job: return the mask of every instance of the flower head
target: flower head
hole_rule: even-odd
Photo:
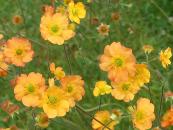
[[[143,49],[145,53],[149,54],[150,53],[154,50],[153,46],[149,45],[144,45],[142,49]]]
[[[161,123],[161,126],[164,127],[173,126],[173,108],[169,108],[171,109],[167,110],[167,112],[163,115]]]
[[[100,123],[97,121],[93,119],[92,122],[92,126],[93,130],[102,130],[104,128],[104,130],[109,130],[107,129],[110,128],[112,130],[114,130],[114,125],[115,127],[116,123],[115,121],[111,119],[111,113],[108,111],[98,111],[95,115],[95,117],[94,115],[95,119],[99,120],[101,123]],[[104,125],[106,125],[108,128],[107,127],[106,129]],[[101,124],[102,122],[103,124]]]
[[[122,100],[126,102],[128,102],[132,100],[133,100],[134,97],[137,92],[138,92],[139,88],[139,87],[130,80],[129,81],[121,82],[118,83],[112,82],[113,89],[111,93],[114,98],[118,100]]]
[[[68,6],[69,19],[73,22],[76,22],[78,25],[80,23],[80,19],[81,19],[85,18],[86,14],[86,12],[84,4],[81,2],[73,3],[75,2],[71,1]]]
[[[54,13],[54,10],[50,7],[48,8],[47,6],[47,9],[44,15],[42,16],[41,21],[40,28],[41,34],[43,38],[44,39],[50,41],[51,43],[60,45],[64,44],[65,41],[68,40],[73,37],[75,33],[73,32],[74,31],[68,28],[69,22],[69,21],[66,15],[64,14],[58,13]]]
[[[108,94],[110,94],[112,89],[111,86],[110,86],[105,82],[107,81],[98,81],[97,83],[96,81],[95,87],[93,91],[94,96],[98,96]]]
[[[84,95],[85,93],[84,86],[84,82],[80,76],[76,75],[72,75],[70,76],[65,76],[65,77],[60,80],[62,81],[60,81],[62,89],[75,101],[80,101]]]
[[[136,60],[133,54],[131,49],[125,47],[119,43],[113,42],[111,45],[107,45],[104,50],[104,54],[101,56],[100,61],[100,65],[101,70],[109,72],[108,73],[108,78],[113,81],[116,82],[118,82],[128,80],[129,76],[134,76],[136,68],[135,69]]]
[[[44,94],[42,104],[44,112],[48,115],[49,118],[54,118],[58,116],[60,117],[65,116],[68,111],[69,111],[70,107],[69,97],[68,96],[65,91],[63,91],[60,87],[54,86],[52,86],[48,88]]]
[[[63,68],[59,67],[55,68],[55,64],[53,63],[50,64],[50,68],[51,74],[52,72],[55,76],[57,80],[58,80],[62,79],[65,75],[65,71],[64,73]]]
[[[131,112],[132,116],[132,119],[134,126],[140,130],[147,130],[151,128],[152,126],[152,120],[153,122],[155,118],[154,111],[154,106],[151,102],[150,104],[150,100],[145,98],[141,98],[137,101],[137,105],[135,109],[133,111],[133,108]]]
[[[100,35],[101,35],[105,36],[109,34],[109,25],[101,23],[97,29]]]
[[[41,105],[41,103],[42,95],[46,88],[45,84],[45,80],[41,74],[40,73],[36,73],[32,72],[27,75],[25,74],[20,74],[22,75],[18,77],[16,83],[15,88],[14,86],[14,91],[15,97],[18,101],[22,101],[22,102],[25,106],[32,107],[38,107],[36,106],[40,107]]]
[[[168,65],[171,64],[170,57],[171,59],[172,55],[171,48],[168,47],[167,49],[163,51],[164,50],[161,50],[160,55],[160,60],[162,64],[163,67],[166,68],[167,68]]]
[[[135,75],[136,76],[132,77],[133,82],[137,84],[138,86],[142,86],[146,83],[149,83],[150,79],[150,71],[148,70],[146,65],[144,64],[136,64],[136,70]]]
[[[8,40],[4,50],[4,54],[6,58],[8,58],[11,63],[17,66],[24,67],[26,63],[30,62],[32,60],[34,53],[34,51],[32,49],[31,44],[27,39],[23,38],[19,38],[15,37],[17,38],[13,38],[9,40]]]
[[[8,65],[5,61],[5,58],[3,52],[0,52],[0,77],[5,76],[7,75],[8,71]]]
[[[49,119],[47,115],[48,114],[42,113],[41,113],[36,116],[36,121],[37,123],[35,124],[42,128],[44,128],[48,127],[49,123]]]
[[[14,17],[13,15],[12,22],[13,24],[18,25],[22,23],[23,22],[23,18],[19,15],[15,15]]]

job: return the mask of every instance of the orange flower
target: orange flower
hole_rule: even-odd
[[[8,72],[8,66],[6,62],[5,63],[5,58],[3,52],[0,52],[0,78],[2,76],[6,76]]]
[[[42,103],[44,112],[48,115],[49,118],[54,118],[58,116],[61,117],[66,115],[66,112],[68,112],[70,108],[70,103],[68,95],[59,87],[55,86],[52,86],[48,88],[44,94]]]
[[[109,27],[110,29],[109,25],[101,23],[97,29],[100,35],[105,36],[107,36],[109,33]]]
[[[154,50],[153,46],[149,45],[145,45],[141,48],[143,49],[145,53],[149,54]]]
[[[32,60],[34,52],[33,51],[31,47],[31,43],[26,39],[22,38],[13,38],[9,40],[8,40],[4,51],[5,57],[7,57],[12,63],[13,64],[17,66],[23,67],[24,65]]]
[[[76,101],[80,101],[82,99],[82,95],[83,97],[85,93],[84,86],[84,82],[80,76],[76,75],[72,75],[70,76],[66,76],[63,78],[62,78],[60,82],[61,82],[62,89],[69,94],[72,99]]]
[[[173,108],[171,108],[163,115],[161,125],[163,127],[173,126]]]
[[[53,8],[49,7],[46,7],[46,11],[44,15],[42,16],[40,26],[40,31],[42,36],[44,40],[47,40],[54,44],[56,44],[60,45],[64,44],[64,41],[68,40],[74,36],[75,34],[72,30],[68,28],[69,22],[69,21],[66,15],[64,14],[58,13],[54,13],[54,12]]]
[[[36,121],[37,123],[35,124],[42,128],[47,128],[49,124],[49,120],[47,115],[45,113],[41,113],[37,115],[36,117]]]
[[[40,73],[36,73],[32,72],[31,73],[27,74],[29,75],[23,74],[19,77],[17,79],[16,85],[14,89],[15,98],[19,101],[23,101],[21,102],[26,106],[30,107],[30,106],[34,107],[42,105],[41,104],[42,93],[44,92],[46,87],[45,85],[45,81],[41,74]]]
[[[100,61],[100,67],[103,71],[107,71],[109,79],[115,82],[118,82],[128,80],[129,75],[130,76],[134,76],[135,72],[135,68],[136,60],[133,54],[132,55],[132,50],[123,46],[119,43],[114,42],[110,45],[107,45],[104,50],[104,54],[101,56]]]
[[[151,128],[152,126],[152,120],[153,122],[155,118],[154,111],[154,106],[151,102],[150,104],[150,100],[145,98],[141,98],[137,101],[137,105],[136,108],[133,109],[131,106],[132,110],[131,108],[132,119],[134,126],[140,130],[147,130]]]
[[[120,100],[124,100],[122,101],[128,102],[132,100],[133,100],[134,97],[137,92],[138,92],[139,88],[138,86],[131,81],[129,80],[130,81],[115,83],[116,82],[112,82],[112,85],[114,89],[112,91],[112,95],[115,99]]]
[[[108,111],[98,111],[95,115],[94,117],[108,127],[108,128],[107,128],[105,128],[102,124],[97,121],[93,119],[92,122],[92,126],[93,130],[102,130],[104,127],[104,130],[109,130],[107,129],[110,128],[112,130],[114,130],[114,125],[115,127],[116,123],[115,121],[111,119],[111,113]]]
[[[55,76],[57,80],[58,80],[62,79],[65,75],[65,71],[64,73],[63,68],[59,67],[55,68],[55,64],[53,63],[50,64],[50,68],[51,74],[52,72]]]

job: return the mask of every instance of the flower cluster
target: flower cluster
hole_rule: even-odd
[[[73,3],[75,2],[71,1],[69,2],[65,2],[65,5],[63,6],[59,6],[55,11],[55,8],[51,6],[46,6],[45,9],[44,15],[42,16],[40,26],[40,31],[42,36],[44,40],[47,40],[54,44],[62,45],[66,41],[72,38],[75,34],[74,29],[75,31],[74,23],[80,24],[80,19],[85,18],[86,14],[86,12],[84,4],[81,2]]]
[[[62,69],[59,69],[60,67],[55,68],[55,64],[51,62],[50,69],[53,74],[53,78],[49,78],[49,85],[46,84],[45,79],[40,73],[36,73],[32,72],[27,75],[25,74],[21,74],[21,75],[17,77],[14,89],[15,98],[19,101],[21,101],[25,106],[30,107],[38,107],[43,108],[43,110],[49,118],[54,118],[58,116],[61,117],[66,115],[66,114],[70,109],[70,108],[74,107],[76,102],[81,100],[85,93],[84,86],[84,82],[80,76],[76,75],[66,75],[65,77],[65,73]],[[58,80],[60,84],[56,85],[54,80]],[[44,115],[40,115],[39,118],[40,118]],[[37,124],[41,125],[40,123]]]
[[[119,43],[114,42],[110,45],[107,45],[104,50],[104,54],[100,57],[100,69],[104,71],[108,72],[108,77],[111,81],[112,88],[111,93],[114,98],[118,100],[122,100],[126,102],[128,102],[134,99],[134,96],[140,89],[145,83],[149,83],[150,79],[150,73],[147,67],[147,65],[143,64],[138,64],[136,63],[136,59],[132,52],[133,51],[129,48],[127,48]]]

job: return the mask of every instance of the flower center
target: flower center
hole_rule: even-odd
[[[143,119],[143,113],[141,112],[137,112],[136,115],[136,120],[138,120],[138,121]]]
[[[108,32],[108,28],[106,26],[102,26],[101,28],[101,32]]]
[[[74,8],[72,11],[73,15],[78,15],[78,13],[77,9]]]
[[[71,93],[73,90],[73,86],[72,85],[68,85],[67,90],[68,93]]]
[[[48,96],[49,102],[50,104],[54,104],[57,103],[58,100],[57,97],[53,96]]]
[[[117,67],[122,67],[123,63],[123,60],[119,58],[117,58],[117,60],[116,58],[114,62],[116,66]]]
[[[127,91],[128,90],[130,85],[128,84],[123,84],[122,89],[122,90]]]
[[[17,55],[21,55],[23,52],[21,49],[17,49],[16,52]]]
[[[53,25],[51,28],[51,30],[53,33],[57,33],[59,31],[59,27],[57,25]]]
[[[30,93],[33,93],[35,91],[35,87],[31,84],[30,83],[27,87],[27,91]]]

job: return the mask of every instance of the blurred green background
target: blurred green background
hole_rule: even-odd
[[[105,80],[109,81],[106,74],[99,69],[98,62],[99,64],[98,58],[103,52],[104,46],[111,43],[114,41],[119,41],[124,45],[133,49],[133,52],[137,59],[138,63],[146,62],[145,54],[142,49],[143,45],[148,44],[154,46],[154,51],[149,56],[149,65],[151,73],[151,81],[147,86],[151,87],[152,100],[156,108],[156,117],[158,113],[160,105],[161,87],[161,81],[164,80],[165,84],[165,91],[173,89],[173,69],[172,65],[166,70],[162,68],[159,60],[155,60],[159,55],[160,50],[169,47],[173,48],[173,0],[93,0],[93,2],[89,3],[83,0],[86,6],[87,12],[87,16],[76,29],[76,36],[65,43],[65,45],[70,61],[72,68],[72,73],[81,75],[85,81],[85,86],[86,94],[82,101],[78,103],[91,115],[92,115],[96,112],[99,105],[99,98],[95,98],[92,93],[96,81],[101,80]],[[42,73],[46,79],[49,77],[49,62],[55,62],[57,66],[62,66],[67,73],[69,73],[68,63],[66,59],[63,46],[53,45],[41,38],[39,29],[40,19],[43,13],[42,9],[45,4],[50,4],[50,0],[0,0],[0,33],[4,34],[5,40],[15,36],[22,36],[28,38],[32,43],[35,52],[35,56],[32,62],[28,63],[25,68],[18,68],[10,65],[10,71],[8,76],[4,78],[0,78],[0,102],[2,102],[6,99],[10,99],[13,103],[17,104],[21,107],[18,113],[15,113],[6,123],[2,120],[8,115],[0,109],[0,127],[6,128],[15,125],[22,130],[28,130],[41,129],[34,126],[33,115],[32,117],[33,111],[36,115],[40,110],[32,110],[23,106],[21,103],[15,100],[12,88],[10,86],[10,80],[21,73],[38,72]],[[91,130],[91,118],[74,108],[63,118],[57,118],[50,121],[50,124],[47,130]],[[127,115],[127,107],[130,105],[135,105],[136,101],[139,97],[144,97],[151,98],[148,89],[144,88],[135,96],[135,99],[129,103],[124,103],[121,101],[114,100],[110,95],[102,97],[102,105],[101,110],[121,109]],[[117,130],[134,130],[133,126],[129,118],[125,118],[114,128]],[[102,23],[110,25],[110,31],[108,36],[101,36],[96,29]],[[12,20],[15,15],[19,15],[23,17],[23,23],[19,25],[13,24]],[[171,106],[170,101],[165,101],[164,99],[162,114]],[[113,21],[111,17],[112,13],[119,13],[119,19]],[[153,124],[153,127],[158,126],[157,117]],[[57,0],[56,6],[60,5],[62,1],[61,0]],[[95,24],[92,20],[96,20]],[[173,130],[173,127],[168,129]]]

